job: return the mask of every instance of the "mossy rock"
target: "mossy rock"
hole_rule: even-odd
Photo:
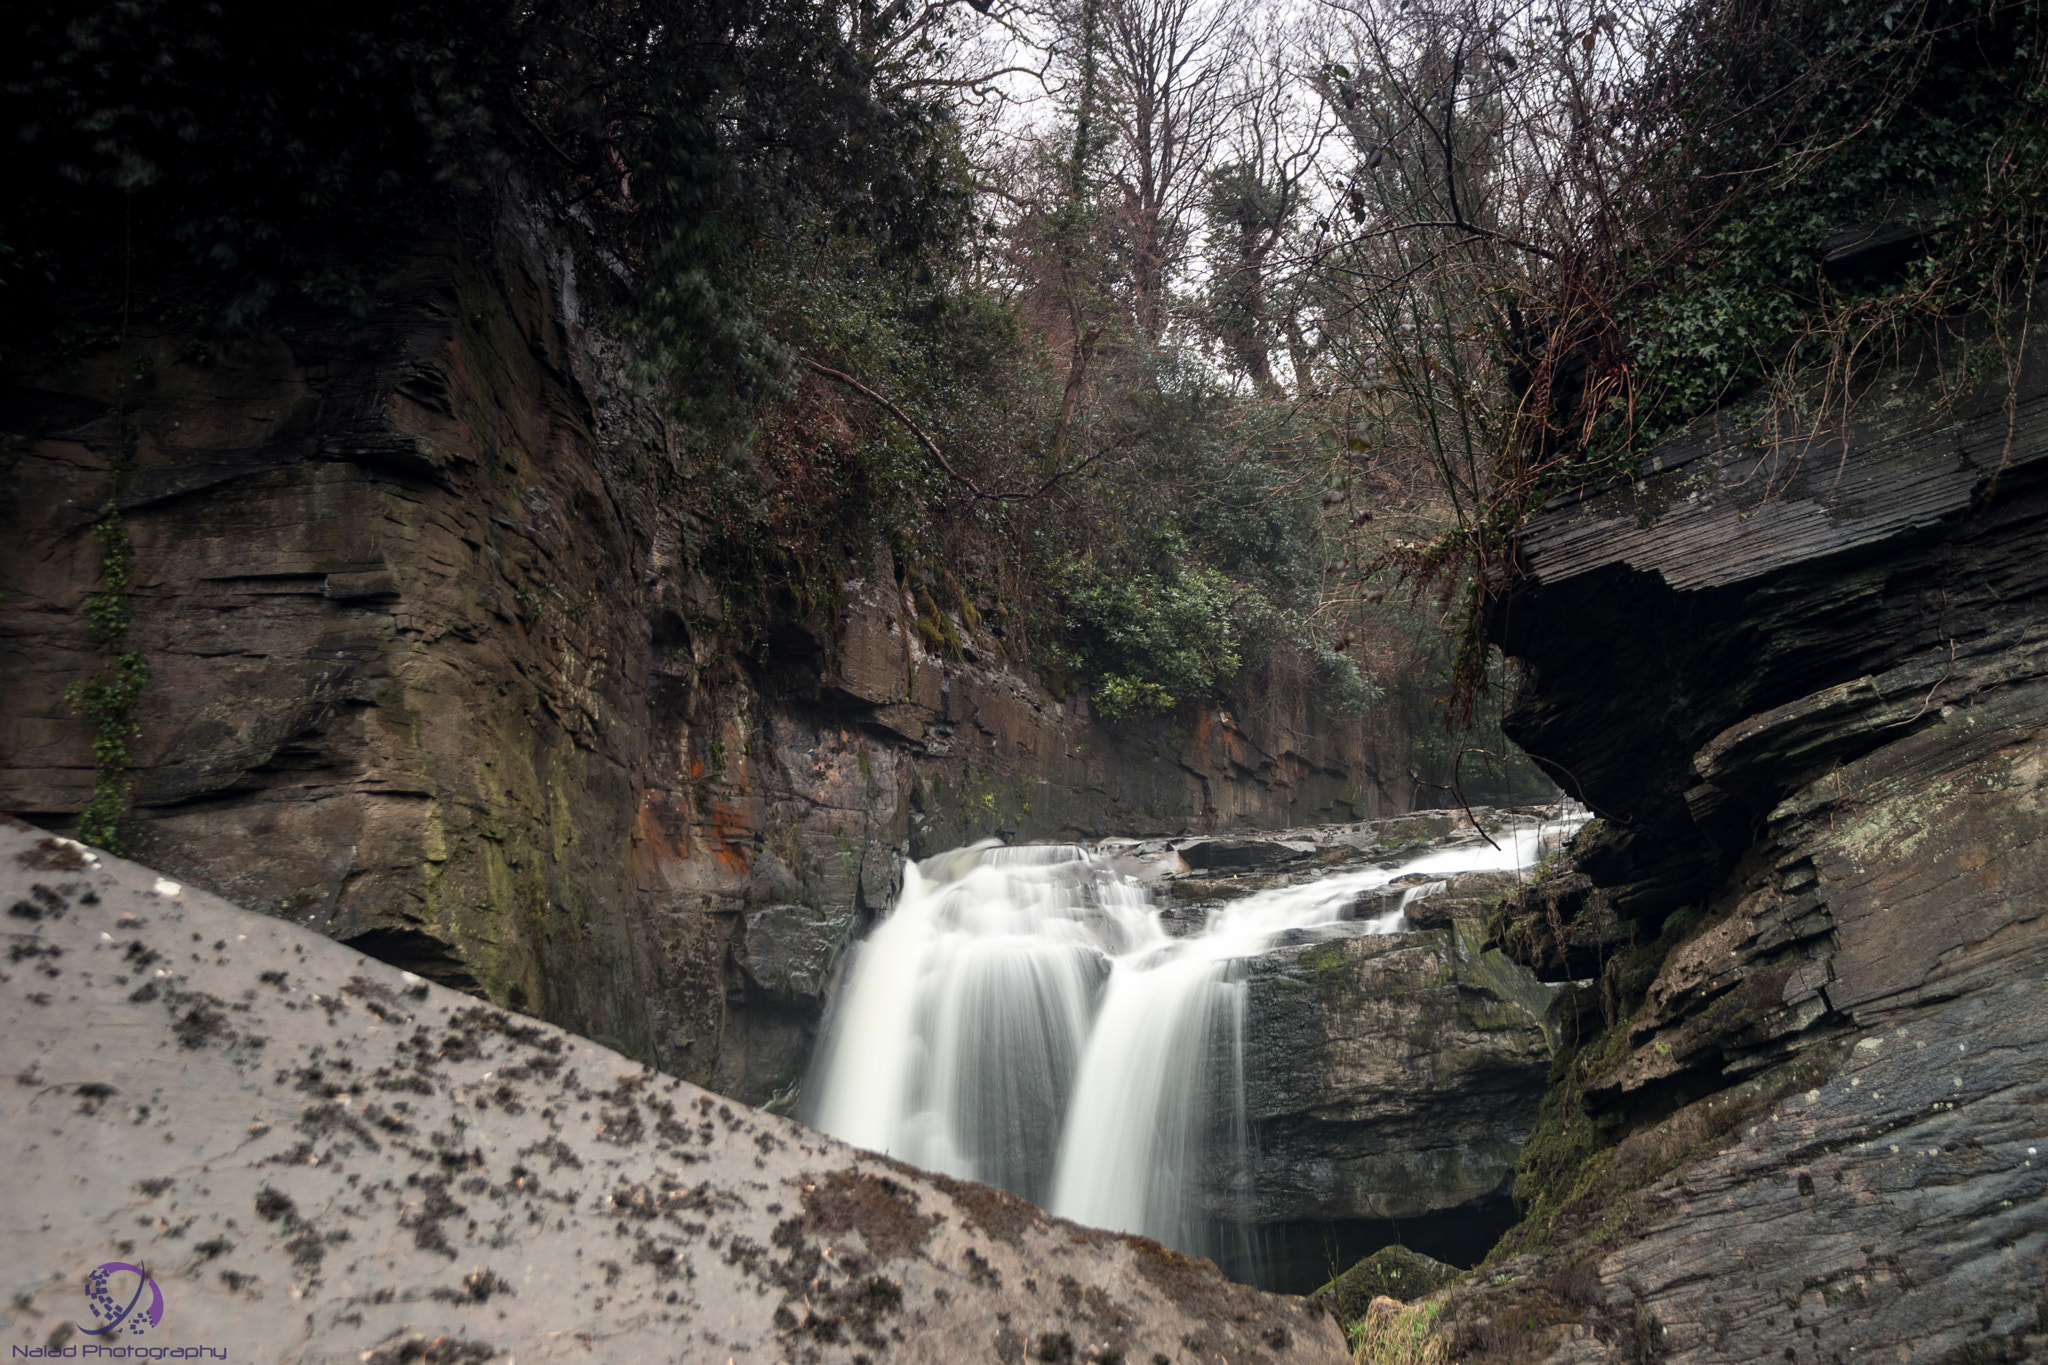
[[[1384,1296],[1408,1303],[1430,1295],[1466,1274],[1463,1270],[1397,1245],[1380,1249],[1310,1295],[1310,1300],[1333,1314],[1341,1322],[1350,1323],[1364,1318],[1373,1299]]]

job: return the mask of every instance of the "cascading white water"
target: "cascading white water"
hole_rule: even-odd
[[[847,981],[812,1072],[820,1079],[810,1117],[816,1126],[852,1142],[937,1170],[1007,1188],[1046,1203],[1059,1124],[1084,1049],[1099,987],[1111,961],[1140,941],[1164,938],[1142,890],[1107,875],[1085,851],[1074,847],[981,845],[906,868],[904,888],[891,912],[855,950]]]
[[[1518,820],[1496,840],[1434,850],[1395,866],[1368,867],[1231,901],[1190,937],[1171,937],[1143,889],[1082,848],[978,845],[908,867],[898,902],[854,955],[812,1071],[811,1122],[843,1139],[926,1167],[1008,1188],[1078,1222],[1146,1235],[1195,1254],[1218,1254],[1214,1227],[1190,1197],[1206,1176],[1245,1179],[1241,1065],[1244,988],[1232,966],[1305,932],[1384,933],[1402,929],[1408,903],[1441,885],[1411,885],[1377,918],[1336,928],[1363,896],[1406,876],[1531,867],[1542,843],[1579,822],[1561,826]]]

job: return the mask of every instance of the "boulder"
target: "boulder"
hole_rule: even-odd
[[[1419,1219],[1495,1200],[1510,1187],[1522,1142],[1534,1120],[1550,1066],[1552,990],[1467,932],[1442,931],[1341,937],[1277,949],[1247,964],[1246,1057],[1247,1118],[1256,1136],[1260,1172],[1245,1210],[1253,1222]]]
[[[820,1007],[827,979],[855,919],[851,907],[825,911],[802,903],[761,906],[745,912],[735,953],[747,980],[776,1001]]]
[[[17,1352],[216,1350],[240,1359],[343,1365],[567,1359],[798,1362],[1011,1360],[1342,1363],[1347,1358],[1337,1325],[1305,1303],[1226,1282],[1215,1268],[1144,1240],[1081,1228],[989,1188],[927,1174],[730,1102],[595,1044],[364,957],[323,937],[8,820],[0,830],[0,892],[13,949],[0,988],[0,1021],[16,1083],[0,1088],[0,1116],[12,1158],[0,1205],[9,1251],[0,1298],[0,1338]]]
[[[1512,872],[1476,872],[1459,874],[1447,880],[1442,890],[1411,903],[1407,910],[1409,924],[1412,929],[1448,929],[1459,924],[1481,930],[1503,898],[1519,893],[1528,882],[1525,876]]]
[[[1268,840],[1234,838],[1200,839],[1178,847],[1182,859],[1192,871],[1226,871],[1267,867],[1300,859],[1313,852],[1312,846]]]
[[[1267,888],[1259,878],[1221,879],[1186,877],[1175,877],[1164,884],[1170,898],[1181,903],[1211,902],[1240,898]]]
[[[1378,1250],[1311,1294],[1310,1300],[1346,1324],[1368,1316],[1376,1300],[1389,1299],[1405,1304],[1429,1295],[1462,1278],[1468,1272],[1395,1244]]]

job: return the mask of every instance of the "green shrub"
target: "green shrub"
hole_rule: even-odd
[[[1167,713],[1183,701],[1204,700],[1243,663],[1233,609],[1237,594],[1231,583],[1213,570],[1178,561],[1179,537],[1162,537],[1156,565],[1124,572],[1078,563],[1070,566],[1068,599],[1081,662],[1092,683],[1098,711],[1109,717]]]

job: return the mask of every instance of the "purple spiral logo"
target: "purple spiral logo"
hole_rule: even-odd
[[[87,1292],[96,1326],[77,1325],[87,1335],[106,1334],[126,1325],[129,1334],[139,1336],[161,1323],[164,1310],[163,1296],[156,1282],[143,1267],[122,1262],[100,1264],[87,1278]],[[119,1300],[127,1285],[115,1278],[120,1275],[137,1276],[133,1291],[124,1305]],[[146,1288],[151,1296],[148,1308],[140,1314],[136,1311]]]

